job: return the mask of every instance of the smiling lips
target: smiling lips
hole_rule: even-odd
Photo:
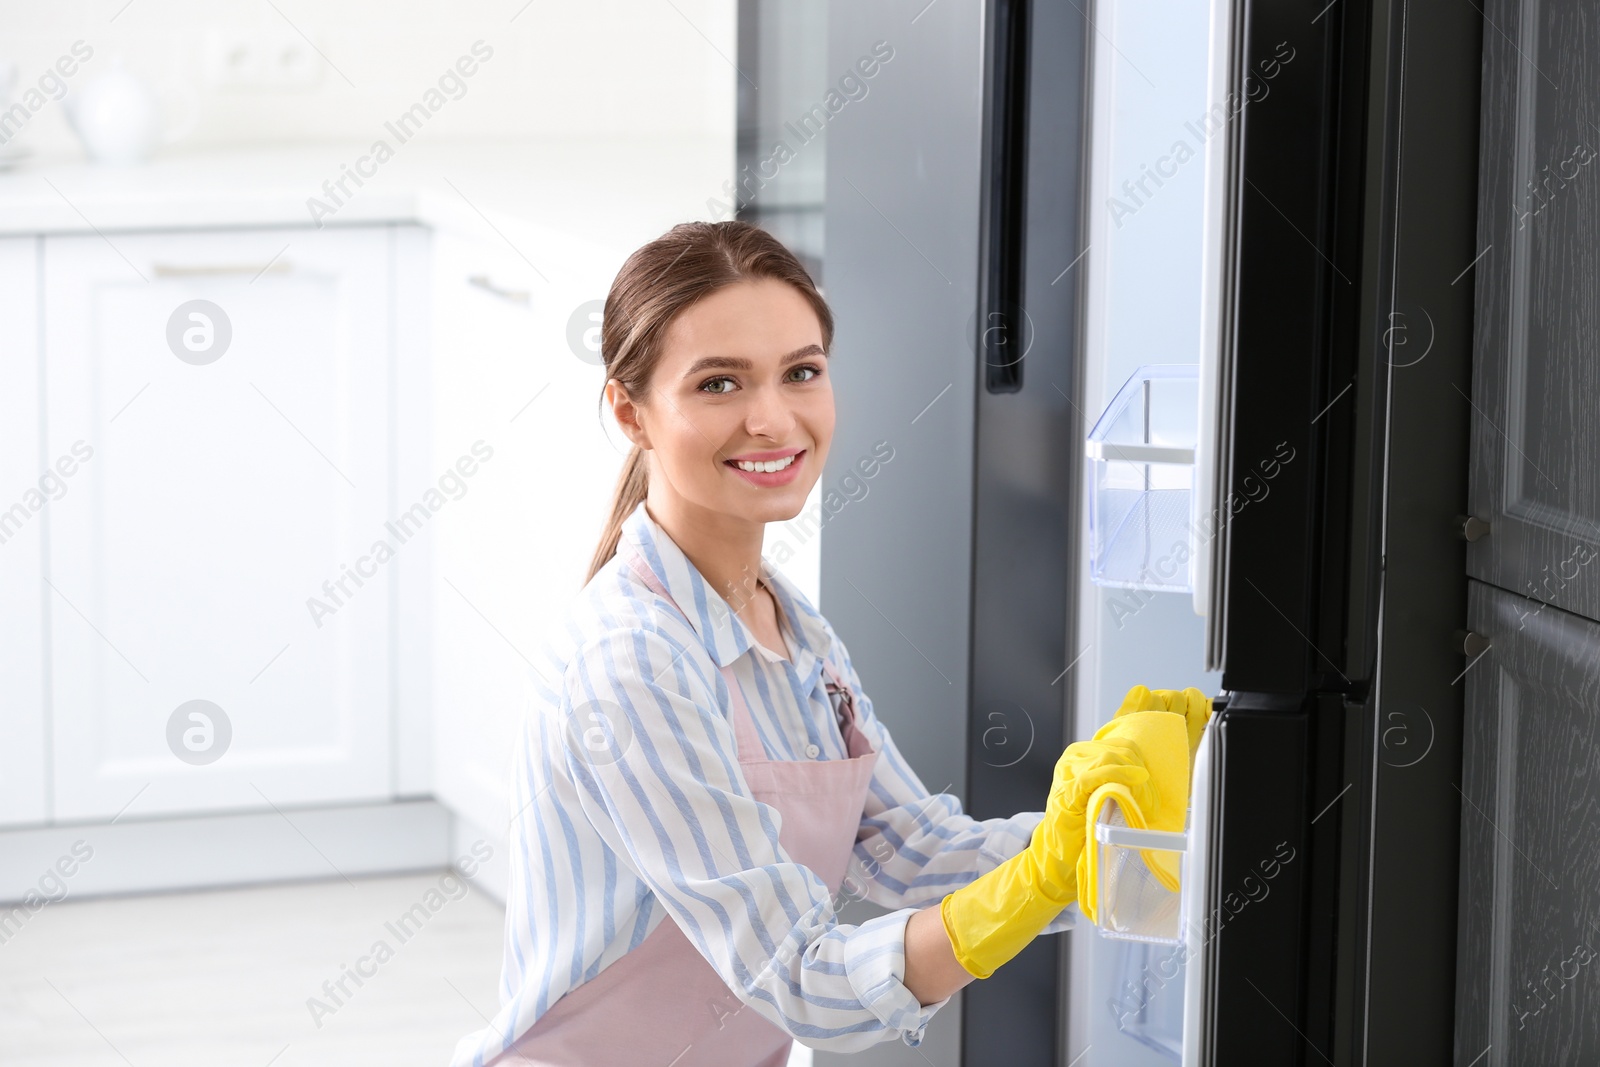
[[[774,487],[788,484],[796,479],[805,454],[804,449],[788,449],[763,452],[754,452],[723,462],[747,481],[762,487]]]

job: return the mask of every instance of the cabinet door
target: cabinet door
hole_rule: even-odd
[[[1473,398],[1472,512],[1489,523],[1489,533],[1467,547],[1471,581],[1468,625],[1493,643],[1480,662],[1468,665],[1463,761],[1456,1052],[1459,1061],[1497,1065],[1593,1063],[1600,1057],[1600,896],[1593,890],[1600,861],[1600,601],[1600,369],[1593,346],[1600,315],[1600,270],[1592,253],[1600,236],[1600,162],[1591,118],[1600,80],[1594,58],[1594,0],[1551,0],[1530,4],[1491,0],[1484,7],[1483,55]]]
[[[1457,1062],[1502,1066],[1600,1062],[1600,896],[1593,890],[1600,867],[1600,727],[1600,624],[1475,581],[1469,587],[1469,625],[1493,644],[1466,674],[1465,749],[1462,785],[1460,935],[1457,965]]]
[[[1591,106],[1600,96],[1600,64],[1594,63],[1595,38],[1573,31],[1600,13],[1593,0],[1554,0],[1530,5],[1495,0],[1483,8],[1491,30],[1485,30],[1480,163],[1475,345],[1473,442],[1469,505],[1476,516],[1490,522],[1490,533],[1468,546],[1468,573],[1484,581],[1600,621],[1600,494],[1600,361],[1595,358],[1596,331],[1600,329],[1600,263],[1592,252],[1600,243],[1600,149]]]
[[[76,455],[73,491],[52,506],[47,567],[56,818],[65,819],[278,806],[390,795],[389,562],[428,515],[390,515],[390,234],[382,228],[48,237],[44,247],[48,420],[46,456]]]
[[[460,496],[443,509],[435,525],[434,682],[435,793],[443,803],[487,829],[505,831],[513,754],[529,704],[528,677],[544,631],[558,627],[571,599],[580,589],[609,505],[627,439],[616,431],[608,438],[598,405],[604,378],[597,347],[585,347],[586,333],[598,330],[598,307],[618,261],[555,243],[555,239],[518,241],[529,259],[494,237],[480,241],[441,231],[435,238],[433,362],[434,479],[453,471],[473,471],[456,479]]]
[[[0,825],[41,822],[48,816],[44,768],[46,750],[41,591],[42,542],[47,513],[73,486],[52,468],[57,456],[41,457],[39,447],[41,404],[36,238],[0,238],[0,607],[0,729]]]

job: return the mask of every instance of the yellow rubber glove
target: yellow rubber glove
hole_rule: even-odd
[[[1190,777],[1189,749],[1190,721],[1165,710],[1128,710],[1125,706],[1093,736],[1096,743],[1116,742],[1131,747],[1149,776],[1142,789],[1133,789],[1118,781],[1109,781],[1096,788],[1084,808],[1085,839],[1106,801],[1115,799],[1129,827],[1177,832],[1185,829]],[[1099,848],[1092,841],[1078,854],[1077,883],[1080,911],[1093,922],[1097,919]],[[1179,889],[1178,854],[1144,849],[1141,854],[1158,881],[1172,892]]]
[[[984,979],[1019,952],[1076,897],[1078,862],[1085,840],[1085,814],[1093,793],[1114,786],[1152,805],[1156,801],[1135,744],[1121,737],[1075,742],[1067,747],[1056,764],[1044,815],[1026,848],[991,871],[943,898],[940,915],[958,961],[973,976]]]
[[[1168,711],[1183,715],[1187,726],[1191,763],[1202,733],[1212,713],[1212,701],[1196,688],[1190,687],[1180,691],[1170,690],[1151,690],[1142,685],[1136,685],[1128,691],[1113,718],[1138,711]]]

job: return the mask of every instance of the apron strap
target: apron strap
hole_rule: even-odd
[[[745,760],[765,759],[765,751],[755,727],[753,719],[731,666],[718,668],[730,693],[733,706],[731,719],[735,734],[738,754]],[[630,547],[626,553],[627,561],[633,570],[646,585],[673,605],[687,620],[687,616],[645,561]]]

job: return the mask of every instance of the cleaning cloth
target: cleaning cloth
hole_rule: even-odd
[[[1092,831],[1105,804],[1115,800],[1128,826],[1135,828],[1179,832],[1185,829],[1190,776],[1188,717],[1163,710],[1121,710],[1093,736],[1096,742],[1122,742],[1132,747],[1149,778],[1137,789],[1124,782],[1108,782],[1096,788],[1085,807],[1085,845],[1079,854],[1077,885],[1080,911],[1092,921],[1096,921],[1100,851]],[[1178,890],[1178,853],[1141,849],[1145,863],[1161,885],[1172,891]]]

